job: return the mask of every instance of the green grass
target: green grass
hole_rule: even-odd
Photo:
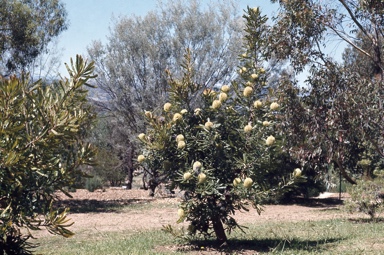
[[[68,239],[60,238],[59,237],[53,238],[51,237],[38,240],[41,245],[36,252],[39,253],[48,255],[52,254],[69,255],[103,255],[107,254],[114,255],[124,255],[128,254],[132,255],[151,254],[167,254],[165,253],[161,253],[155,250],[155,247],[170,244],[173,242],[173,238],[169,235],[165,235],[161,230],[154,230],[154,231],[127,233],[100,233],[96,235],[88,236],[76,237]],[[182,253],[174,253],[177,254],[184,254]]]
[[[229,236],[230,240],[228,247],[224,248],[217,247],[214,240],[198,240],[194,242],[190,246],[182,245],[177,246],[176,240],[170,235],[159,230],[130,233],[100,233],[91,235],[79,234],[75,238],[67,239],[56,237],[48,237],[38,240],[41,246],[37,250],[37,254],[76,254],[80,255],[128,254],[198,254],[199,250],[222,252],[226,254],[243,254],[246,250],[247,254],[352,254],[379,254],[384,248],[384,223],[367,223],[338,219],[333,220],[300,222],[272,223],[267,222],[249,226],[245,234],[239,231],[233,233]]]

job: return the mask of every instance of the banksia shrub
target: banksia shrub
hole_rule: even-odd
[[[179,207],[179,222],[188,221],[193,234],[201,234],[208,237],[213,231],[220,242],[225,242],[227,238],[225,232],[240,227],[232,216],[237,210],[246,208],[249,203],[260,213],[262,209],[261,205],[264,197],[277,190],[290,187],[294,184],[295,179],[292,174],[294,167],[290,170],[287,179],[280,179],[279,184],[269,190],[265,190],[265,174],[268,170],[266,165],[271,163],[272,155],[279,147],[275,145],[281,142],[278,134],[274,134],[272,125],[267,128],[263,127],[263,120],[267,118],[273,121],[278,111],[271,111],[269,107],[263,107],[261,100],[263,86],[268,72],[258,73],[252,87],[245,85],[250,74],[246,74],[247,70],[257,71],[261,70],[261,66],[253,66],[246,62],[244,67],[240,69],[245,78],[217,89],[206,89],[202,84],[198,84],[193,80],[194,74],[191,53],[187,50],[183,64],[184,76],[180,79],[176,79],[168,72],[169,93],[171,108],[152,114],[157,115],[147,120],[147,136],[151,138],[151,142],[143,143],[143,153],[145,160],[140,162],[148,169],[157,169],[156,175],[160,179],[169,181],[172,187],[177,187],[184,191],[184,198]],[[183,109],[187,109],[186,113],[175,122],[173,117]],[[183,141],[187,145],[181,150],[175,146],[175,138],[178,142]],[[249,10],[252,15],[259,17],[260,13]],[[266,147],[266,140],[270,140],[274,140]],[[173,163],[164,167],[164,161]],[[260,64],[252,61],[252,65]],[[267,97],[262,101],[269,101]],[[161,124],[157,119],[162,119]]]

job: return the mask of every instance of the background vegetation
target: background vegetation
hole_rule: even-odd
[[[163,4],[157,12],[150,12],[144,17],[124,17],[114,22],[108,43],[94,42],[89,48],[90,63],[79,57],[68,67],[69,78],[35,81],[35,76],[26,72],[34,70],[37,58],[49,50],[49,44],[67,27],[66,12],[59,0],[32,1],[13,0],[0,2],[0,71],[2,75],[0,82],[0,219],[1,247],[9,253],[26,252],[28,235],[21,234],[21,228],[33,229],[44,225],[53,232],[68,236],[72,234],[66,230],[65,210],[52,211],[55,191],[87,186],[91,190],[106,185],[132,185],[133,170],[140,168],[147,175],[152,194],[159,183],[169,182],[171,191],[176,186],[187,191],[180,215],[195,223],[203,234],[212,228],[221,241],[226,239],[219,228],[225,223],[229,230],[236,225],[228,218],[232,211],[242,207],[236,202],[247,196],[257,206],[261,192],[270,201],[286,199],[298,194],[309,196],[335,185],[335,176],[340,176],[352,186],[353,204],[373,217],[382,205],[382,176],[384,149],[383,130],[383,31],[384,3],[380,0],[305,1],[301,0],[279,1],[279,11],[269,20],[257,8],[247,9],[242,19],[230,0],[214,6],[203,6],[201,1],[170,1]],[[326,46],[331,39],[342,41],[348,45],[341,60],[333,58]],[[98,87],[89,98],[85,87],[91,83]],[[99,146],[99,153],[96,157],[87,141]],[[146,152],[140,157],[140,142],[146,146]],[[100,163],[95,167],[80,166],[95,161]],[[213,216],[220,212],[223,217],[216,223]],[[176,135],[184,133],[184,138],[175,143]],[[299,82],[298,77],[304,73],[307,79]],[[272,194],[276,186],[286,188]],[[198,161],[203,165],[194,169],[193,164]],[[218,165],[214,159],[225,159]],[[93,123],[96,112],[99,120]],[[92,179],[81,179],[92,174]]]

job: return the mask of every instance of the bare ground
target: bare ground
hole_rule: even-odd
[[[102,238],[104,233],[121,232],[133,234],[142,231],[154,229],[160,229],[165,225],[170,224],[174,226],[179,227],[176,223],[178,218],[177,213],[178,204],[182,201],[177,195],[174,197],[162,197],[159,193],[153,198],[148,196],[148,191],[138,189],[128,190],[117,188],[113,189],[99,190],[92,192],[85,190],[78,190],[71,194],[73,198],[68,198],[62,194],[58,194],[60,201],[59,206],[67,206],[71,208],[69,218],[75,223],[69,229],[77,234],[75,236],[91,236],[94,238]],[[352,218],[340,209],[341,202],[349,196],[344,193],[339,201],[339,194],[329,193],[325,193],[318,197],[304,203],[302,199],[299,199],[294,203],[287,205],[266,205],[260,216],[253,207],[247,212],[237,212],[235,218],[240,225],[254,224],[267,222],[285,222],[312,221],[340,218]],[[198,247],[191,245],[183,246],[175,245],[155,247],[156,251],[169,252],[182,251],[191,255],[197,255],[228,254],[222,252],[222,248],[218,247],[205,247],[203,251]],[[257,254],[253,249],[242,248],[235,253],[246,255]],[[43,231],[34,232],[35,237],[42,237],[49,234]],[[361,215],[358,217],[365,217]]]
[[[108,189],[104,191],[98,190],[94,192],[89,192],[86,190],[78,190],[70,195],[74,197],[72,199],[60,194],[62,205],[69,206],[71,209],[69,216],[75,223],[70,229],[76,233],[110,232],[119,231],[132,232],[150,229],[158,229],[165,225],[169,224],[174,225],[178,219],[177,212],[177,206],[181,199],[176,196],[172,198],[166,198],[158,196],[152,198],[148,196],[148,191],[142,190]],[[339,194],[324,194],[318,198],[312,199],[309,204],[271,205],[265,206],[264,210],[259,216],[255,209],[251,208],[249,212],[239,212],[235,215],[235,219],[241,225],[266,221],[283,222],[289,222],[327,219],[345,217],[345,213],[336,210],[341,202],[337,199]],[[134,207],[135,204],[152,204],[148,207],[149,213],[143,211],[143,207]],[[128,210],[124,210],[115,209],[122,206],[133,205],[132,209]]]

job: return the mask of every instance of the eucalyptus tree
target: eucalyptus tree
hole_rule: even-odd
[[[281,82],[284,88],[281,97],[282,101],[286,100],[286,121],[283,126],[290,134],[290,151],[305,164],[312,162],[312,166],[323,170],[332,163],[350,183],[356,183],[351,174],[362,171],[357,166],[368,147],[373,148],[376,155],[383,156],[382,110],[383,64],[383,24],[384,2],[375,0],[351,1],[344,0],[332,1],[314,1],[292,0],[294,1],[280,1],[280,9],[271,32],[270,43],[274,56],[280,59],[289,60],[297,74],[308,68],[309,72],[306,82],[307,91],[303,92],[299,97],[297,93],[298,83],[295,78],[286,76]],[[342,60],[336,59],[329,53],[332,42],[342,42],[349,45]]]
[[[25,71],[28,66],[41,54],[46,52],[48,44],[62,32],[67,28],[67,13],[63,4],[60,0],[0,0],[0,71],[2,75],[7,75],[13,72],[18,72]]]
[[[114,139],[115,146],[135,150],[135,143],[137,134],[143,131],[144,112],[153,110],[162,106],[168,96],[167,90],[166,69],[179,78],[183,77],[183,70],[179,68],[182,63],[184,53],[187,48],[191,51],[193,61],[196,67],[193,82],[203,84],[201,90],[228,82],[234,76],[241,41],[242,23],[235,6],[233,2],[227,1],[213,5],[204,5],[199,0],[189,1],[177,0],[164,3],[160,2],[157,10],[150,12],[144,16],[126,16],[120,17],[113,23],[107,43],[95,42],[89,46],[88,51],[95,64],[98,73],[97,84],[99,91],[97,105],[111,117],[110,128],[118,130]],[[197,100],[193,96],[191,100]]]

